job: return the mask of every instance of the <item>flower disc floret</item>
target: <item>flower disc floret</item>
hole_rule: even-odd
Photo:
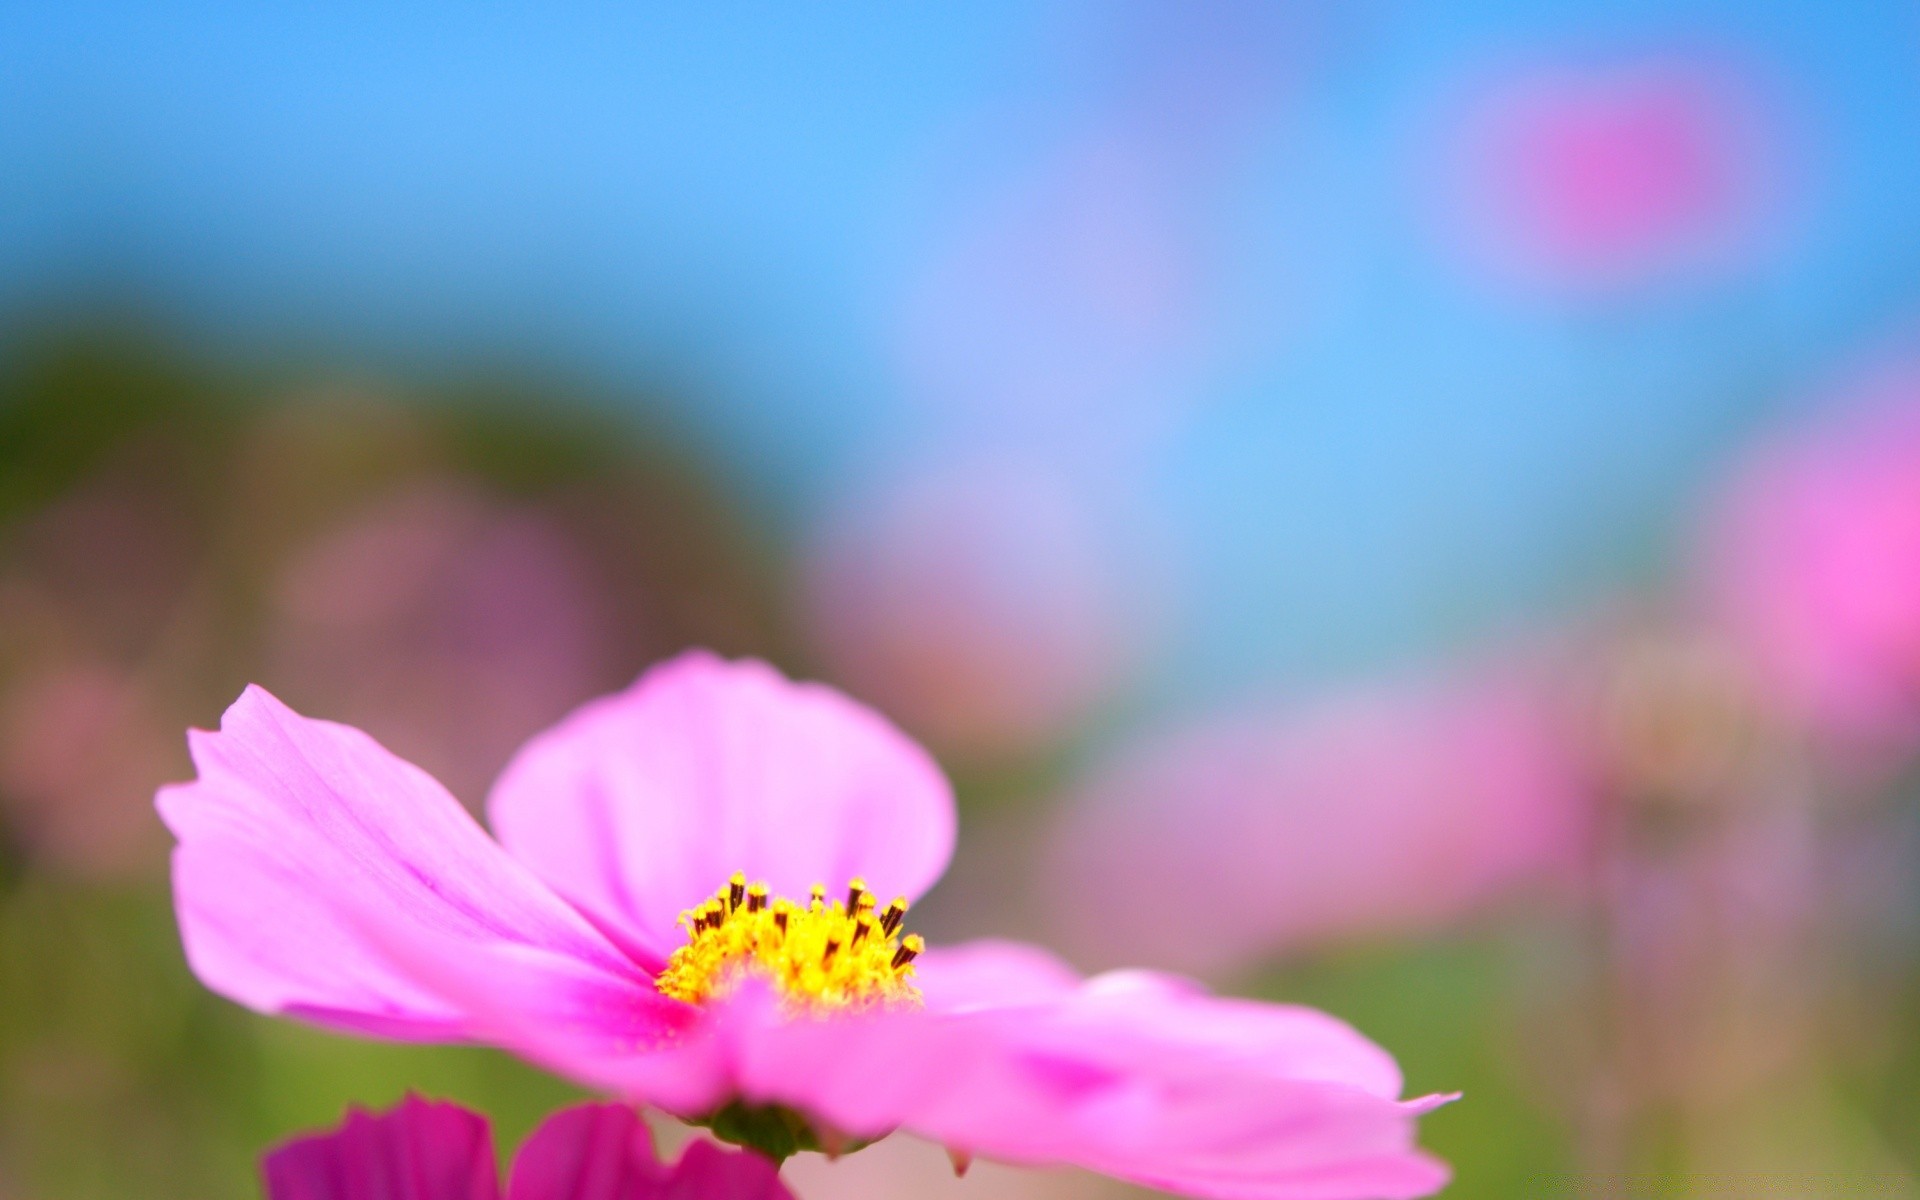
[[[877,911],[877,898],[859,877],[850,882],[845,899],[827,900],[825,884],[815,884],[805,904],[772,895],[764,882],[747,883],[744,872],[736,872],[709,900],[679,916],[689,942],[674,951],[655,983],[661,993],[697,1005],[726,996],[749,977],[771,983],[789,1015],[822,1015],[879,1008],[919,1008],[922,996],[912,982],[913,961],[925,946],[918,934],[900,934],[908,906],[905,897],[896,897],[884,911]]]

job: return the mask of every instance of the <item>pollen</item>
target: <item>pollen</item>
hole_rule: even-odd
[[[697,1005],[724,996],[749,977],[770,982],[790,1015],[814,1015],[897,1007],[919,1007],[921,994],[913,984],[913,961],[925,947],[919,935],[900,933],[907,909],[906,897],[896,897],[883,911],[862,878],[850,880],[845,898],[828,901],[826,885],[816,883],[804,903],[772,895],[764,882],[749,883],[738,871],[705,902],[682,913],[679,922],[687,933],[688,943],[673,952],[656,982],[660,992]]]

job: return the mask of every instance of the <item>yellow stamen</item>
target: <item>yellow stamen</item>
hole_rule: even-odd
[[[790,1015],[819,1014],[899,1006],[918,1007],[921,993],[912,985],[913,960],[925,947],[918,935],[898,936],[907,906],[904,897],[896,899],[881,917],[875,915],[876,899],[860,878],[850,881],[847,901],[827,903],[825,885],[815,884],[805,905],[770,894],[765,882],[749,883],[738,871],[710,899],[680,915],[689,941],[673,953],[656,983],[662,993],[690,1003],[703,1003],[726,995],[745,978],[761,978],[772,984]]]

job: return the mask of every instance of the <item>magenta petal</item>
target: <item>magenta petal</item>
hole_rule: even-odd
[[[658,998],[646,975],[531,873],[503,852],[435,781],[355,729],[300,717],[257,686],[248,688],[225,715],[220,732],[189,735],[199,779],[161,789],[158,808],[179,841],[174,861],[176,907],[188,958],[203,983],[256,1010],[294,1014],[361,1032],[422,1039],[467,1036],[464,1009],[431,987],[395,950],[423,939],[460,945],[478,969],[493,969],[526,989],[528,965],[556,968],[570,990],[581,979]]]
[[[676,918],[738,871],[768,882],[777,894],[803,895],[816,880],[837,889],[858,875],[885,898],[900,892],[915,898],[940,876],[951,853],[956,823],[950,789],[931,758],[878,714],[823,685],[790,682],[763,662],[725,662],[705,652],[690,652],[650,670],[626,691],[590,703],[524,747],[498,781],[489,800],[493,829],[511,852],[626,943],[630,951],[660,961],[684,940]]]
[[[485,1118],[446,1103],[429,1102],[411,1095],[389,1113],[376,1115],[353,1109],[336,1132],[293,1140],[267,1155],[263,1164],[268,1200],[497,1200],[499,1192],[490,1135]]]
[[[1075,1165],[1182,1194],[1234,1200],[1357,1200],[1428,1195],[1445,1184],[1446,1168],[1413,1146],[1415,1119],[1431,1101],[1400,1102],[1398,1069],[1384,1052],[1349,1027],[1313,1010],[1213,998],[1184,981],[1140,973],[1108,974],[1067,989],[1043,955],[992,945],[964,948],[925,976],[926,1011],[855,1019],[782,1023],[739,1003],[726,1012],[739,1087],[751,1099],[791,1104],[851,1133],[868,1136],[898,1126],[962,1151],[1018,1163]],[[997,978],[1007,1002],[993,1006],[987,987]],[[959,986],[956,995],[941,995],[947,980]]]
[[[507,1200],[791,1200],[772,1162],[756,1153],[726,1150],[706,1141],[691,1143],[679,1163],[670,1168],[657,1161],[648,1131],[630,1107],[608,1104],[579,1106],[549,1117],[523,1146],[513,1167]]]
[[[546,1119],[523,1146],[514,1162],[507,1191],[508,1200],[625,1200],[657,1194],[667,1172],[655,1157],[649,1132],[631,1107],[614,1104],[593,1104],[571,1108]]]
[[[673,1171],[666,1189],[661,1192],[662,1200],[792,1200],[791,1194],[781,1181],[771,1161],[755,1153],[729,1151],[710,1142],[700,1141],[689,1145]]]

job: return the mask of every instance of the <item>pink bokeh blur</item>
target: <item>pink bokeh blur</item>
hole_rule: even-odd
[[[606,614],[580,554],[563,529],[533,511],[493,501],[471,487],[445,479],[421,481],[348,515],[293,552],[272,587],[265,676],[315,710],[376,731],[389,747],[435,774],[461,799],[475,804],[516,747],[596,688],[607,649]]]
[[[1207,337],[1206,274],[1193,205],[1165,151],[1139,129],[1117,124],[1059,149],[963,214],[906,290],[899,341],[906,395],[944,423],[1092,453],[1121,453],[1176,420],[1183,391],[1178,368]],[[1100,436],[1088,439],[1086,421],[1100,420]]]
[[[1820,411],[1755,446],[1731,474],[1708,512],[1697,581],[1707,608],[1752,659],[1765,695],[1784,715],[1844,749],[1875,755],[1920,744],[1920,362],[1908,358],[1880,365],[1836,391]]]
[[[1162,966],[1215,974],[1330,940],[1430,931],[1521,885],[1572,881],[1589,817],[1589,781],[1581,751],[1556,698],[1526,671],[1501,669],[1457,680],[1374,687],[1308,706],[1221,712],[1143,741],[1093,771],[1071,796],[1054,831],[1051,879],[1070,947],[1098,964],[1130,953]]]
[[[809,556],[804,602],[809,627],[837,677],[941,749],[967,758],[993,759],[1035,752],[1069,735],[1126,682],[1147,651],[1156,615],[1155,580],[1116,545],[1092,498],[1067,479],[1019,456],[965,458],[881,483],[829,520]]]
[[[5,822],[36,860],[63,872],[100,880],[152,873],[165,845],[143,799],[156,784],[185,768],[186,760],[174,723],[167,674],[205,633],[193,614],[197,540],[178,493],[140,447],[136,447],[11,532],[8,556],[0,561],[0,800],[6,804]]]
[[[160,781],[180,772],[185,763],[177,732],[155,708],[138,678],[126,670],[104,662],[52,662],[11,682],[0,701],[0,792],[11,801],[9,817],[38,859],[89,878],[110,878],[153,868],[165,843],[140,800]]]
[[[1493,74],[1461,112],[1446,151],[1440,190],[1450,234],[1463,258],[1510,286],[1581,296],[1607,295],[1641,284],[1730,271],[1756,258],[1781,218],[1784,138],[1769,116],[1761,88],[1751,73],[1722,60],[1697,56],[1657,55],[1610,62],[1518,65]]]

